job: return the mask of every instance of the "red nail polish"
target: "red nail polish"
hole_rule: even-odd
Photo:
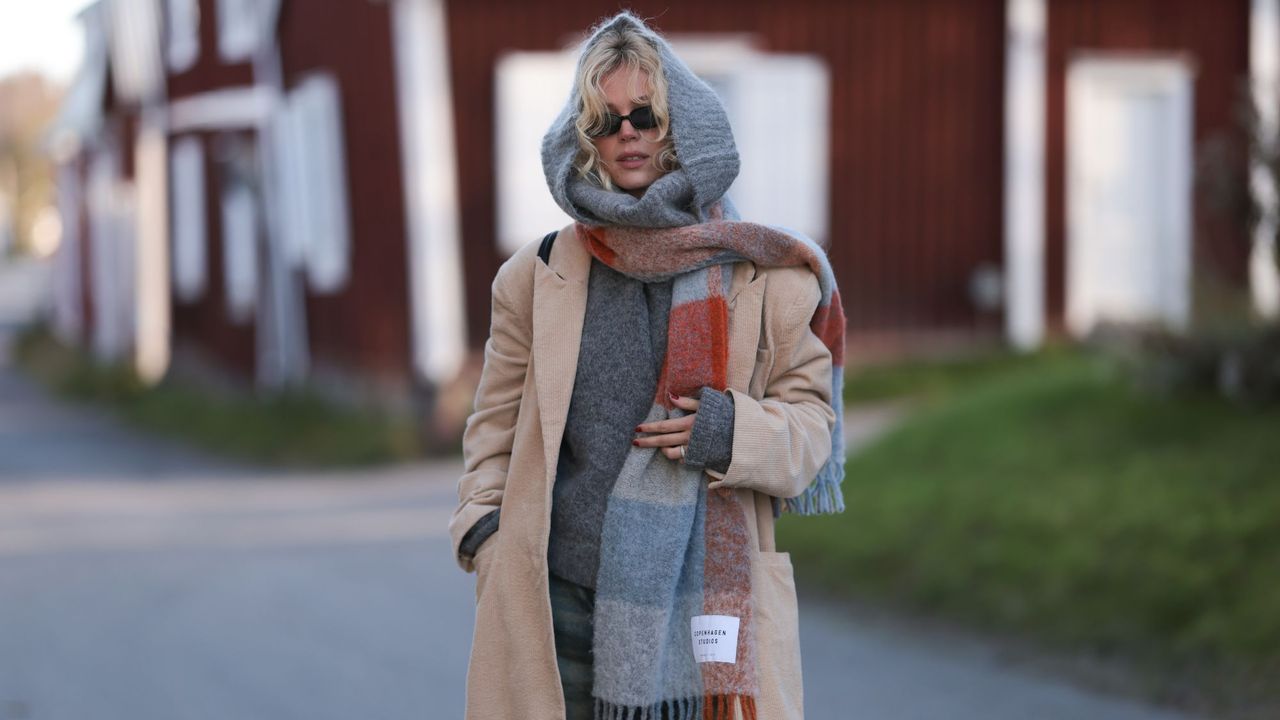
[[[638,424],[633,431],[638,433],[641,432],[641,428]]]
[[[633,438],[632,443],[634,446],[638,446],[639,444],[638,440],[634,439]]]

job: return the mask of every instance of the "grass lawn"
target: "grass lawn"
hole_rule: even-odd
[[[42,330],[34,329],[21,335],[15,349],[19,365],[61,397],[106,405],[130,423],[144,429],[186,440],[209,450],[252,461],[288,466],[309,467],[353,466],[415,457],[423,453],[411,420],[339,407],[313,394],[296,392],[265,399],[216,392],[208,388],[168,381],[146,388],[127,366],[105,366],[90,362],[82,353],[63,346]]]
[[[914,360],[902,363],[892,363],[856,368],[846,368],[844,395],[846,405],[910,395],[917,398],[935,399],[983,380],[1001,376],[1010,371],[1039,365],[1048,356],[1062,353],[1062,349],[1050,349],[1039,355],[1029,356],[1012,353],[980,353],[956,358]]]
[[[839,516],[781,520],[779,546],[792,551],[801,577],[832,590],[883,604],[1033,639],[1053,648],[1121,656],[1171,676],[1191,676],[1226,693],[1280,669],[1280,410],[1248,411],[1211,397],[1152,397],[1130,389],[1126,378],[1101,357],[1063,349],[1030,358],[968,363],[953,374],[940,367],[905,367],[851,380],[850,402],[877,396],[866,388],[882,386],[908,387],[912,376],[923,377],[933,399],[882,440],[849,459],[844,486],[847,511]]]

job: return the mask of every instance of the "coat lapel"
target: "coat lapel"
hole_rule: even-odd
[[[730,340],[727,374],[727,380],[730,387],[746,392],[754,369],[757,344],[760,340],[763,294],[767,276],[752,277],[756,267],[750,263],[739,263],[735,269],[728,298],[730,326],[729,330]]]
[[[549,498],[574,382],[585,314],[590,255],[577,239],[572,224],[560,231],[554,244],[549,266],[536,259],[534,296],[532,360],[538,399]]]

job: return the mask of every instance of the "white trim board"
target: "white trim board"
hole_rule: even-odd
[[[418,377],[432,384],[451,381],[461,369],[466,356],[466,319],[456,164],[457,160],[448,61],[448,37],[442,0],[393,0],[392,20],[406,223],[413,367]]]
[[[1006,339],[1018,350],[1034,350],[1042,344],[1045,331],[1046,64],[1046,38],[1047,16],[1046,0],[1007,0],[1005,104],[1004,263],[1004,283],[1003,292]]]
[[[230,129],[253,129],[269,117],[276,102],[274,91],[265,85],[254,85],[215,90],[171,100],[168,109],[168,125],[170,134],[197,130]]]
[[[170,361],[171,310],[169,213],[168,146],[162,109],[146,110],[142,116],[135,151],[136,214],[134,266],[135,270],[134,347],[135,368],[142,379],[149,384],[159,381],[167,371]]]

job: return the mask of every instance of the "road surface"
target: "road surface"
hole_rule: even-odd
[[[462,717],[466,661],[472,632],[474,579],[452,563],[445,529],[461,464],[438,462],[360,472],[294,473],[245,467],[128,430],[100,412],[57,404],[7,366],[0,336],[0,720],[328,720],[427,720]],[[800,587],[807,716],[812,719],[927,720],[1185,720],[1184,716],[1101,695],[1001,662],[1001,654],[979,643],[951,642],[894,625],[861,621],[846,609],[818,602]],[[872,436],[865,421],[857,432]]]

